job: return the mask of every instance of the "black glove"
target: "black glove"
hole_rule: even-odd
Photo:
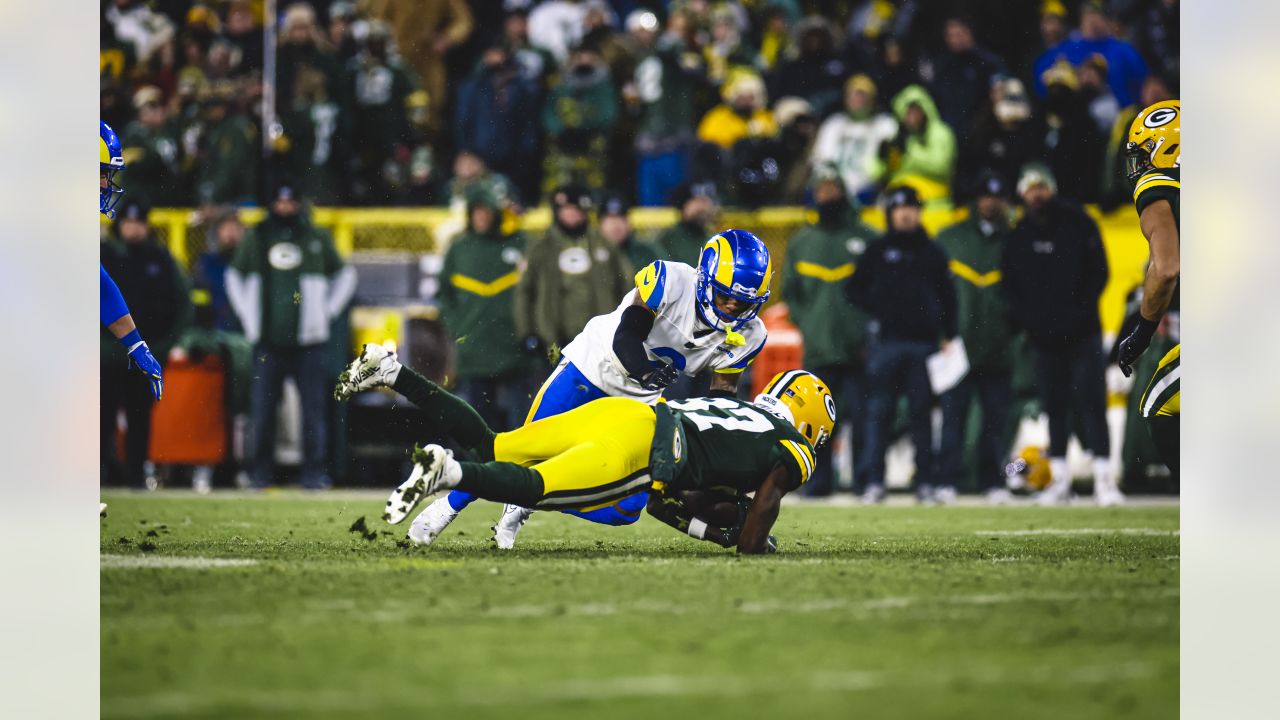
[[[1130,333],[1120,344],[1117,356],[1118,364],[1126,378],[1132,375],[1133,369],[1133,364],[1149,346],[1155,331],[1159,323],[1140,316],[1137,324]]]
[[[663,363],[639,378],[638,381],[643,389],[651,391],[660,391],[672,384],[680,377],[680,371],[670,364]]]

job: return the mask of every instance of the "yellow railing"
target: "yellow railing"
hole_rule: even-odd
[[[463,226],[463,218],[448,208],[316,208],[313,221],[331,231],[340,252],[346,256],[356,251],[439,252],[450,234]],[[1142,280],[1148,249],[1133,209],[1125,207],[1105,215],[1090,207],[1090,212],[1100,225],[1112,275],[1099,305],[1105,332],[1117,332],[1123,318],[1124,298]],[[812,211],[797,207],[776,207],[754,211],[722,210],[719,226],[748,228],[762,238],[775,256],[775,267],[781,267],[788,239],[799,226],[814,219]],[[199,227],[196,214],[190,209],[164,208],[151,211],[151,221],[159,236],[182,265],[190,268],[195,258],[208,247],[204,230]],[[641,237],[651,237],[678,220],[672,208],[635,208],[629,217]],[[924,225],[932,234],[966,216],[966,209],[925,211]],[[527,232],[542,232],[551,221],[548,207],[531,209],[515,221]],[[883,213],[874,207],[863,210],[864,222],[883,229]],[[247,224],[257,224],[265,214],[260,208],[241,209],[241,219]]]

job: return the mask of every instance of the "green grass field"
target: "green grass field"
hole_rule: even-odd
[[[498,554],[487,541],[498,506],[474,507],[431,550],[401,547],[402,529],[379,522],[382,496],[353,494],[196,497],[164,493],[149,495],[107,494],[111,512],[101,527],[102,718],[518,718],[707,716],[713,718],[1174,718],[1178,714],[1179,547],[1177,506],[1048,509],[785,506],[776,529],[783,552],[773,557],[744,558],[683,537],[649,517],[629,528],[607,528],[549,512],[533,516],[515,552]],[[349,530],[363,515],[370,533]]]

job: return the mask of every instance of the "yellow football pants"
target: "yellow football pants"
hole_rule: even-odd
[[[653,407],[636,400],[610,397],[596,400],[570,411],[542,419],[512,431],[497,434],[494,444],[495,459],[535,469],[544,480],[544,498],[535,506],[540,509],[583,509],[607,504],[650,487],[649,460],[656,420]]]

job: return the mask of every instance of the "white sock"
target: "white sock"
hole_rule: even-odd
[[[1115,482],[1112,473],[1111,462],[1109,458],[1101,457],[1103,458],[1094,457],[1093,462],[1094,490],[1095,494],[1101,491],[1115,490]]]
[[[1051,479],[1051,483],[1050,487],[1059,487],[1063,485],[1069,486],[1071,482],[1071,478],[1068,471],[1067,462],[1065,457],[1053,458],[1051,457],[1049,461]]]

